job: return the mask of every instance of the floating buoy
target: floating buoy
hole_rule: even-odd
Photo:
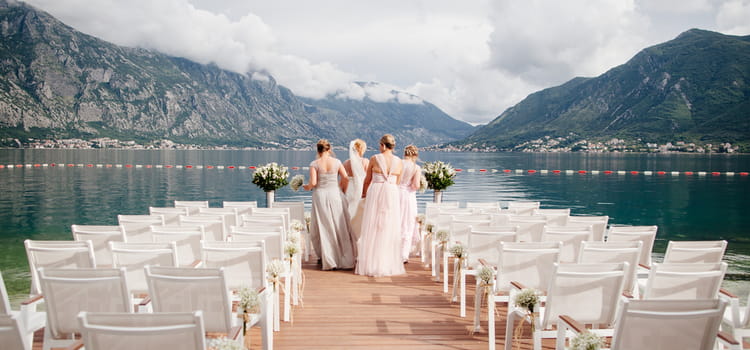
[[[165,165],[165,168],[171,168],[174,166],[170,165]]]
[[[191,165],[187,165],[184,167],[189,169],[194,167]]]
[[[256,169],[256,167],[254,166],[248,166],[248,169]]]
[[[712,172],[710,173],[714,176],[718,176],[722,174],[719,172]]]
[[[750,173],[748,172],[740,172],[739,175],[742,176],[748,176]]]
[[[637,175],[640,173],[637,171],[631,171],[630,174],[633,175]]]
[[[532,173],[530,174],[536,173],[536,170],[530,169],[532,170],[528,170],[528,173]]]
[[[684,174],[690,176],[694,174],[692,171],[688,171],[684,172]]]
[[[293,170],[297,170],[300,168],[295,166],[290,168]]]
[[[504,169],[503,172],[505,173],[509,173],[512,171],[509,169]]]
[[[488,170],[484,169],[479,169],[479,172],[485,172]]]
[[[586,170],[579,170],[578,173],[581,174],[586,174],[587,173]]]
[[[460,172],[463,170],[459,168],[456,168],[455,170],[456,172]]]
[[[664,175],[667,173],[664,171],[657,171],[657,174],[660,175]]]
[[[125,167],[128,168],[132,168],[132,165],[128,164],[126,164]]]
[[[88,164],[85,166],[89,167],[93,167],[93,164]]]
[[[214,167],[210,165],[206,166],[207,169],[213,169]]]
[[[605,170],[603,173],[608,175],[613,173],[613,171],[609,170]]]
[[[236,167],[234,166],[228,166],[229,169],[233,169]]]
[[[552,172],[555,174],[557,174],[561,173],[561,170],[553,170]]]

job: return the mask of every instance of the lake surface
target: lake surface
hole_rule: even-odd
[[[659,225],[654,251],[657,261],[669,240],[691,240],[724,239],[729,241],[726,260],[730,265],[731,279],[743,279],[750,274],[750,213],[747,203],[750,199],[750,177],[738,173],[750,171],[750,155],[638,154],[441,153],[424,151],[419,158],[424,161],[443,160],[460,169],[455,184],[444,193],[445,201],[490,201],[541,200],[543,208],[570,208],[574,215],[610,215],[610,224]],[[147,214],[149,206],[172,206],[173,200],[208,200],[212,207],[220,207],[222,201],[258,200],[259,206],[265,206],[265,194],[251,182],[253,170],[246,168],[274,161],[290,167],[290,175],[307,174],[306,167],[315,156],[314,151],[180,150],[27,150],[5,149],[0,151],[0,231],[0,268],[10,293],[16,300],[29,292],[28,267],[23,244],[24,239],[71,239],[70,224],[115,225],[117,214]],[[309,211],[311,192],[293,192],[288,186],[276,192],[276,200],[304,201]],[[432,201],[432,191],[417,195],[421,211],[425,202]],[[346,158],[346,151],[339,151],[340,158]],[[741,291],[749,289],[742,282]],[[7,165],[25,165],[20,168]]]

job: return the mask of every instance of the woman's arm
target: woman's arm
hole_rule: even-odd
[[[317,171],[315,167],[314,166],[310,166],[309,180],[308,184],[303,185],[303,188],[308,191],[313,189],[317,184]]]
[[[338,171],[339,177],[339,184],[341,189],[345,194],[347,189],[349,180],[348,179],[347,173],[343,166],[340,166]]]
[[[366,177],[365,177],[363,185],[362,198],[365,198],[367,193],[368,188],[372,180],[373,166],[374,163],[372,158],[371,160],[368,164],[366,171]]]
[[[414,191],[418,190],[420,185],[421,171],[421,167],[415,165],[416,169],[412,177],[411,182],[411,187]]]

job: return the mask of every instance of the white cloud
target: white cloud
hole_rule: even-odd
[[[473,123],[486,123],[532,92],[562,83],[576,76],[595,76],[626,61],[642,48],[671,39],[681,32],[694,27],[742,35],[749,33],[750,0],[542,0],[526,1],[504,0],[383,0],[375,2],[342,0],[285,0],[263,1],[227,0],[27,0],[77,29],[120,45],[146,47],[201,63],[215,62],[220,67],[238,72],[251,72],[253,79],[268,80],[269,75],[302,97],[322,98],[329,95],[344,98],[420,103],[423,99],[435,104],[453,117]],[[355,81],[373,81],[378,83],[361,86]]]

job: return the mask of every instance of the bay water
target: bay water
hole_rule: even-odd
[[[750,262],[750,217],[750,177],[739,173],[750,171],[750,155],[704,154],[469,153],[421,152],[420,161],[444,160],[460,170],[455,183],[444,193],[443,200],[465,202],[530,200],[542,202],[542,208],[571,208],[572,215],[610,215],[610,224],[639,225],[658,225],[659,229],[653,252],[657,262],[664,251],[669,240],[706,240],[723,239],[729,242],[725,260],[730,264],[727,287],[743,295],[749,290]],[[160,207],[173,206],[173,200],[208,200],[211,207],[220,207],[223,201],[258,201],[259,206],[266,206],[264,192],[252,183],[253,166],[276,162],[290,167],[290,176],[309,173],[306,168],[316,155],[314,151],[200,150],[42,149],[2,149],[0,153],[0,237],[0,270],[14,302],[26,296],[29,289],[28,265],[23,244],[23,239],[46,240],[73,239],[69,229],[72,224],[116,225],[118,214],[147,214],[149,206]],[[304,201],[309,211],[312,193],[305,191],[294,192],[287,186],[276,192],[276,201]],[[418,195],[420,211],[424,211],[424,203],[432,201],[432,190]],[[342,159],[346,159],[346,151],[337,151]]]

